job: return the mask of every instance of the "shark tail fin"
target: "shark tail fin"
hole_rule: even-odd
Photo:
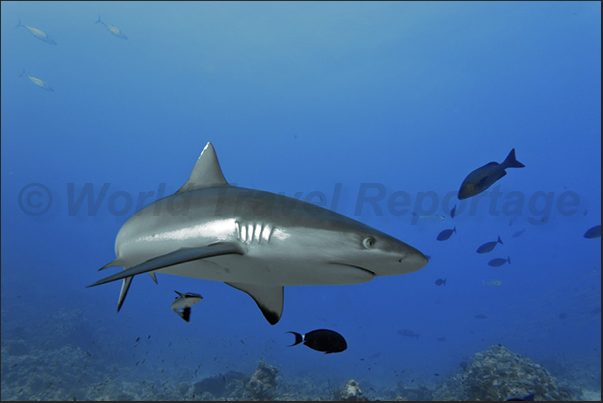
[[[293,344],[289,346],[294,346],[302,342],[304,338],[303,335],[300,334],[296,332],[288,331],[290,332],[285,332],[288,333],[292,334],[295,336],[295,340],[294,344]]]
[[[526,166],[520,162],[516,160],[515,153],[515,149],[512,149],[511,151],[503,163],[504,167],[509,167],[522,168]]]

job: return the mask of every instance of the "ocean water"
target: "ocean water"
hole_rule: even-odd
[[[274,399],[333,399],[354,378],[368,399],[394,399],[415,388],[427,397],[462,370],[461,363],[498,343],[546,368],[575,399],[601,398],[601,241],[582,237],[588,229],[601,223],[601,6],[599,2],[434,2],[191,3],[187,2],[1,2],[1,248],[2,400],[63,399],[208,399],[199,381],[237,371],[249,378],[261,362],[279,369]],[[364,284],[285,287],[284,315],[276,325],[269,325],[251,297],[221,282],[158,274],[158,285],[146,275],[136,277],[120,312],[116,313],[119,283],[84,288],[120,269],[97,270],[115,258],[114,243],[120,227],[141,207],[180,189],[208,141],[214,146],[225,177],[233,185],[279,193],[320,204],[395,237],[431,256],[427,265],[414,273],[377,278]],[[502,162],[513,148],[525,168],[512,169],[483,194],[460,202],[455,198],[465,176],[490,161]],[[335,330],[347,339],[347,351],[326,355],[294,342],[290,331],[303,333],[322,328]],[[175,291],[202,293],[188,324],[170,310]],[[504,244],[485,254],[476,253],[477,247],[500,236]],[[509,257],[512,264],[490,267],[488,260]],[[447,241],[435,240],[443,229],[457,229]],[[258,396],[234,394],[213,397],[253,398]],[[457,204],[457,215],[451,219],[450,209]]]

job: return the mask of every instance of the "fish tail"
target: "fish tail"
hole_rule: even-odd
[[[456,228],[456,226],[453,227],[453,232],[456,233],[457,233]]]
[[[512,149],[511,151],[503,163],[503,164],[506,168],[508,167],[512,167],[521,168],[526,166],[520,162],[516,160],[515,153],[515,149]]]
[[[22,73],[18,75],[18,77],[25,76],[26,76],[26,74],[25,69],[22,69]]]
[[[18,19],[18,24],[14,27],[19,27],[24,26],[21,22],[19,17]]]
[[[289,346],[294,346],[302,342],[303,341],[303,337],[301,334],[294,332],[290,331],[285,333],[290,333],[294,335],[295,337],[295,343]]]
[[[98,20],[94,23],[102,23],[100,14],[98,18]]]
[[[444,279],[443,285],[445,286],[446,284],[447,279]]]
[[[511,264],[511,260],[509,255],[508,258],[508,260],[507,260],[509,264]]]
[[[502,240],[501,239],[499,235],[498,238],[497,242],[501,244],[503,244]]]

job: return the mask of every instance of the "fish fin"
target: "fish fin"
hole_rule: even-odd
[[[118,300],[117,312],[119,312],[125,300],[126,296],[131,284],[133,277],[127,277],[123,279],[122,286]]]
[[[97,270],[100,271],[105,269],[109,267],[119,267],[119,266],[123,267],[123,265],[120,261],[119,258],[116,259],[108,263],[102,267]]]
[[[184,320],[187,322],[190,322],[191,307],[185,307],[180,311],[175,312]]]
[[[511,260],[509,255],[507,260],[509,264],[511,264]]]
[[[285,333],[289,333],[292,334],[295,336],[295,340],[294,344],[288,346],[294,346],[302,342],[304,338],[304,336],[296,332],[290,331]]]
[[[18,24],[14,27],[19,27],[24,26],[21,22],[19,17],[18,19]]]
[[[515,149],[512,149],[511,151],[505,160],[502,165],[506,166],[505,167],[505,168],[509,167],[522,168],[526,166],[520,162],[516,160],[515,153]]]
[[[135,266],[126,269],[121,272],[100,280],[86,287],[87,288],[148,272],[183,263],[210,257],[231,254],[243,254],[244,252],[238,244],[232,243],[217,243],[208,246],[193,248],[182,248],[170,253],[153,258]]]
[[[184,298],[185,296],[185,295],[175,290],[173,291],[179,295],[179,297]]]
[[[498,238],[497,242],[501,244],[503,244],[502,240],[501,239],[499,235]]]
[[[22,73],[18,75],[18,77],[25,76],[27,76],[25,69],[23,67],[22,72]]]
[[[212,144],[208,142],[199,157],[188,180],[176,193],[179,193],[196,189],[215,186],[228,185],[228,184],[224,177],[221,169],[214,149]]]
[[[279,321],[283,310],[284,286],[268,286],[243,283],[233,283],[227,282],[225,283],[237,289],[245,292],[252,297],[269,323],[273,325]]]
[[[476,185],[475,184],[475,189],[480,189],[485,186],[488,180],[488,176],[486,176],[484,177],[478,181]],[[504,169],[502,172],[504,173]],[[497,180],[500,179],[499,177]]]
[[[446,286],[447,279],[444,279],[443,285]]]
[[[102,23],[100,14],[98,17],[98,20],[94,23]]]
[[[156,276],[156,273],[154,272],[149,272],[149,274],[155,283],[155,284],[159,284],[158,283]]]

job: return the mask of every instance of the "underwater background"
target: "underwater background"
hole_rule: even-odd
[[[49,2],[1,2],[1,216],[2,400],[163,399],[468,399],[467,390],[454,392],[480,354],[491,355],[494,368],[510,357],[524,364],[491,376],[483,396],[474,384],[474,398],[508,399],[535,393],[535,400],[601,399],[601,241],[583,237],[587,229],[601,224],[601,2]],[[278,193],[318,203],[396,237],[431,257],[420,271],[355,285],[286,287],[283,317],[271,327],[249,296],[222,283],[158,274],[158,286],[146,275],[134,280],[122,310],[116,313],[119,282],[91,288],[84,287],[118,270],[96,271],[115,258],[114,242],[121,225],[141,207],[180,189],[208,141],[214,145],[225,177],[231,184]],[[513,148],[524,169],[512,169],[479,198],[455,199],[462,181],[471,171],[491,161],[502,162]],[[343,334],[349,347],[342,353],[324,354],[294,343],[290,331],[305,333],[322,327]],[[557,380],[542,389],[501,389],[530,373],[530,359]],[[170,310],[175,291],[201,293],[188,324]],[[477,254],[477,247],[500,236],[503,242],[487,254]],[[388,200],[403,191],[410,200],[405,209]],[[487,265],[492,258],[511,259],[499,268]],[[441,231],[457,229],[446,241],[435,240]],[[344,394],[357,384],[362,392]]]

